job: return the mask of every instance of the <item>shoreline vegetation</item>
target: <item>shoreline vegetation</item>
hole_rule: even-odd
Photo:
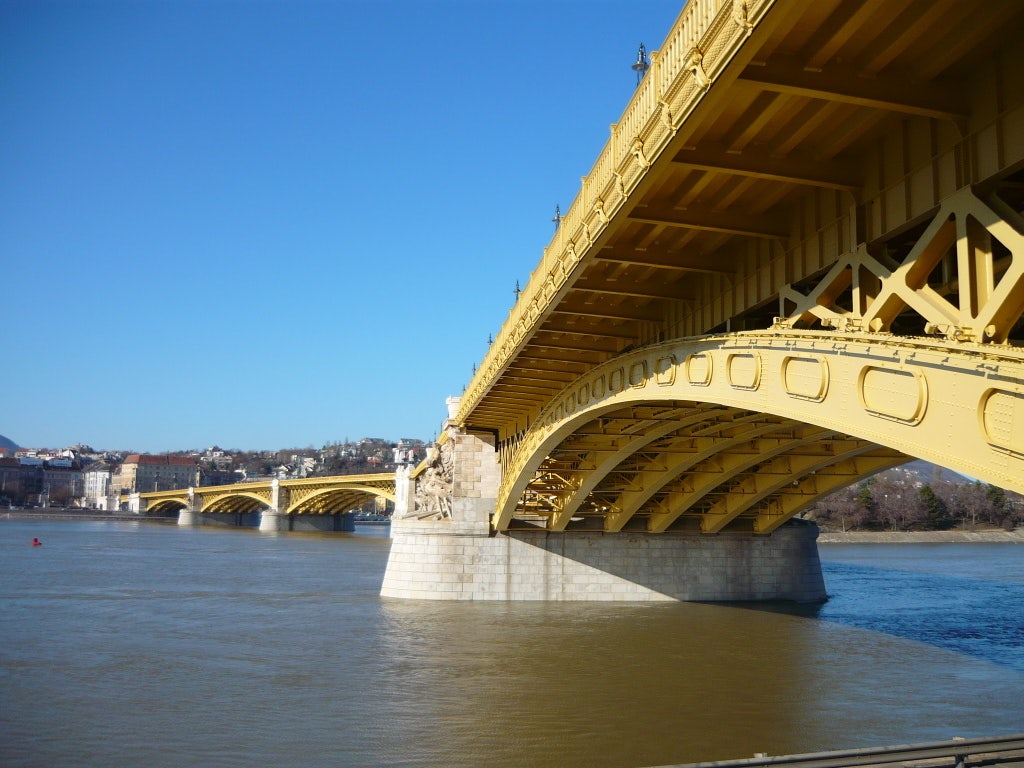
[[[935,533],[969,533],[1011,531],[1024,526],[1024,495],[952,474],[938,466],[919,461],[914,462],[882,472],[816,500],[806,517],[817,522],[823,531]]]
[[[868,543],[891,544],[922,543],[1011,543],[1024,544],[1024,529],[1019,528],[1013,531],[993,530],[894,531],[821,531],[817,540],[819,544],[857,544]]]

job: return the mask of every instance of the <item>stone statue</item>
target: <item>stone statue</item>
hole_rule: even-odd
[[[426,520],[438,520],[452,517],[452,487],[455,441],[453,428],[448,440],[439,445],[430,446],[427,457],[428,468],[417,478],[416,485],[414,511],[408,516]]]

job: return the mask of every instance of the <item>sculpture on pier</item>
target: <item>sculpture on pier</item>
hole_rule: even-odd
[[[409,516],[424,520],[437,520],[452,517],[452,502],[454,451],[455,445],[453,429],[447,440],[443,440],[428,449],[427,467],[417,479],[416,485],[414,509]]]

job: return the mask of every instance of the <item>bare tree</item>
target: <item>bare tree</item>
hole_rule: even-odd
[[[927,511],[916,486],[905,476],[887,474],[877,477],[872,485],[871,493],[879,521],[893,531],[908,530],[923,523],[927,517]]]

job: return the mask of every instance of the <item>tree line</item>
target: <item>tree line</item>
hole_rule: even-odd
[[[996,528],[1011,530],[1024,522],[1024,496],[995,486],[966,480],[959,482],[936,478],[925,482],[916,473],[901,469],[894,469],[879,474],[820,499],[808,517],[816,520],[822,527],[836,530],[897,531]]]

